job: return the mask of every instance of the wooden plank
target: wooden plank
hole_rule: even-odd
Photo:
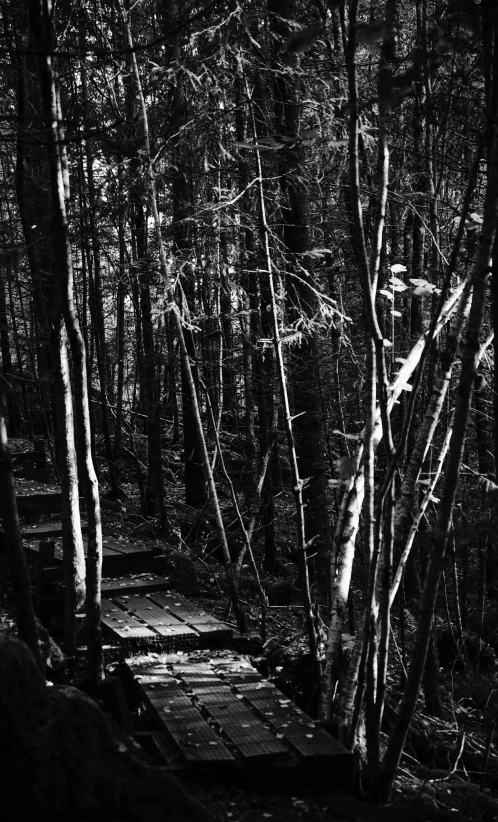
[[[148,593],[168,589],[170,586],[168,579],[154,574],[143,574],[135,576],[133,575],[119,577],[114,579],[102,579],[102,591],[110,596],[114,594],[139,593]]]
[[[245,766],[247,775],[255,773],[246,766],[256,765],[264,768],[260,774],[273,774],[273,778],[294,779],[301,773],[308,780],[314,776],[333,773],[349,785],[352,763],[352,756],[314,721],[296,707],[268,681],[238,683],[230,686],[227,679],[221,680],[221,669],[233,676],[250,676],[247,663],[241,659],[217,660],[211,664],[190,662],[186,656],[185,662],[175,664],[167,663],[142,664],[127,660],[128,669],[137,679],[142,697],[153,711],[169,740],[174,742],[184,763],[189,766],[212,766],[225,769],[227,765]],[[180,760],[167,749],[166,756],[178,768]],[[231,748],[227,749],[224,740],[229,740]]]
[[[56,540],[54,555],[56,561],[61,562],[63,561],[63,553],[62,540]],[[39,545],[37,540],[32,542],[26,542],[23,547],[30,553],[38,555],[39,551]],[[119,561],[120,555],[116,552],[106,547],[103,547],[103,558],[113,558]],[[87,555],[88,543],[86,539],[83,539],[83,544],[85,555]]]
[[[191,663],[186,665],[173,665],[172,669],[175,675],[178,675],[208,713],[219,725],[225,735],[236,747],[246,761],[259,761],[289,758],[289,752],[285,745],[278,739],[258,720],[253,711],[236,696],[228,685],[224,684],[209,665]]]
[[[174,625],[186,625],[163,609],[158,606],[153,604],[148,598],[142,597],[136,594],[130,594],[132,595],[116,596],[112,598],[124,609],[132,612],[151,626]]]
[[[17,506],[19,515],[28,519],[36,519],[43,515],[60,514],[62,502],[61,495],[50,493],[42,494],[39,493],[35,494],[17,494]]]
[[[39,541],[32,541],[28,542],[24,542],[23,546],[25,553],[29,556],[38,558],[39,550]],[[62,546],[61,542],[56,542],[54,552],[54,561],[57,563],[62,563],[63,558],[62,553]]]
[[[103,545],[119,554],[133,556],[139,554],[145,554],[149,556],[154,556],[156,552],[149,547],[139,544],[124,540],[120,540],[110,536],[105,535],[103,538]]]
[[[46,454],[44,450],[31,450],[33,451],[19,452],[11,452],[11,456],[14,467],[25,462],[46,463]]]
[[[16,493],[16,497],[18,505],[24,508],[29,507],[48,505],[54,504],[56,503],[61,504],[62,495],[55,492],[48,492],[44,493],[38,492],[25,492],[23,493]]]
[[[49,485],[32,480],[23,483],[16,479],[15,490],[19,515],[30,521],[34,521],[43,515],[50,514],[56,514],[60,515],[62,503],[62,498],[60,486]]]
[[[176,593],[168,592],[155,592],[147,595],[153,602],[168,610],[172,614],[192,627],[207,639],[216,637],[218,640],[231,638],[233,635],[233,629],[213,616]]]
[[[102,622],[108,632],[122,640],[130,640],[137,639],[148,640],[152,642],[157,639],[157,635],[149,628],[141,624],[137,618],[125,612],[112,602],[106,599],[102,599]]]
[[[239,683],[235,684],[236,692],[241,695],[255,710],[257,714],[288,742],[302,760],[308,761],[312,760],[331,759],[338,757],[350,758],[351,754],[330,735],[315,721],[298,708],[269,682],[264,681],[258,684],[250,683],[245,684]]]
[[[124,571],[145,571],[150,568],[154,561],[155,556],[154,551],[143,546],[125,542],[105,535],[103,541],[103,556],[108,558],[103,565],[103,573],[110,575]],[[84,538],[84,543],[85,553],[87,553],[87,542]]]
[[[26,541],[39,539],[40,540],[49,537],[62,537],[62,523],[56,522],[22,529],[21,536]],[[88,526],[85,521],[81,526],[83,534],[86,534],[88,530]]]
[[[162,666],[148,668],[134,665],[130,669],[146,702],[153,711],[167,735],[175,742],[183,759],[191,766],[200,766],[213,765],[225,767],[235,764],[235,759],[215,731],[205,720],[168,671]]]
[[[135,595],[128,596],[117,596],[112,599],[124,609],[130,612],[141,620],[147,624],[147,626],[162,637],[188,638],[192,639],[198,636],[196,631],[180,621],[164,610],[153,604],[146,598]]]
[[[58,522],[41,525],[21,528],[21,535],[22,539],[25,544],[35,540],[42,540],[51,537],[62,539],[62,524]],[[3,529],[0,529],[0,550],[5,549],[5,533]],[[87,523],[82,523],[82,531],[84,534],[88,532],[88,527]]]
[[[104,558],[107,557],[115,559],[122,558],[120,552],[116,551],[114,547],[107,544],[107,543],[104,539],[103,542],[102,553]],[[85,555],[87,555],[88,551],[88,537],[83,537],[83,544]]]
[[[216,623],[221,624],[219,620],[201,608],[175,592],[167,591],[150,594],[150,597],[155,603],[166,609],[184,621],[191,622],[194,615],[195,617],[195,622],[200,624],[203,623]]]
[[[195,621],[195,616],[193,615],[192,619],[185,622],[196,630],[204,639],[209,646],[208,640],[211,638],[220,641],[223,639],[230,639],[233,634],[233,629],[229,626],[223,623],[219,623],[215,622],[211,623],[199,623]]]
[[[129,555],[119,552],[106,544],[103,544],[103,573],[108,574],[119,573],[120,570],[139,570],[153,563],[154,557],[152,552],[137,552],[133,555]],[[28,555],[30,554],[34,556],[38,554],[38,542],[30,541],[32,542],[25,542],[23,547]],[[62,539],[57,539],[55,549],[55,562],[63,562]],[[88,540],[85,536],[83,539],[83,545],[85,556],[88,554]]]
[[[33,493],[27,492],[25,493],[16,493],[16,497],[18,505],[24,508],[39,506],[48,506],[56,503],[61,504],[62,496],[55,492],[49,492],[43,493],[39,492]]]
[[[23,481],[20,479],[16,479],[15,484],[15,488],[16,496],[20,496],[24,497],[33,495],[54,496],[61,497],[61,487],[53,483],[48,484],[33,480]]]

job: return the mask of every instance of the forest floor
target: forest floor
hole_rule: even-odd
[[[184,783],[188,794],[198,800],[217,822],[291,822],[295,820],[314,820],[320,822],[421,822],[432,820],[479,820],[485,822],[498,822],[498,752],[494,746],[490,765],[488,787],[481,787],[478,773],[482,767],[484,744],[482,717],[484,708],[478,697],[479,688],[474,679],[467,691],[461,686],[456,699],[453,684],[447,678],[443,684],[446,717],[442,721],[424,715],[422,702],[415,720],[395,786],[392,803],[381,808],[370,805],[335,786],[331,774],[331,786],[291,786],[278,792],[264,785],[235,783],[232,776],[224,780],[221,776],[209,784],[189,780]],[[307,651],[298,594],[289,605],[270,608],[268,615],[268,638],[260,658],[250,660],[305,709],[306,682],[301,675],[300,662]],[[184,530],[180,516],[178,524],[178,541],[175,547],[162,543],[171,588],[197,602],[220,618],[225,616],[226,598],[223,567],[206,553],[200,539],[195,552],[186,545],[179,533]],[[142,519],[135,504],[104,503],[103,508],[103,531],[146,543],[156,541],[153,525]],[[5,554],[0,556],[0,631],[12,631],[14,624],[13,602]],[[241,597],[246,606],[251,630],[257,629],[258,611],[252,604],[255,600],[255,587],[247,568],[241,575]],[[266,585],[286,586],[292,578],[289,571],[284,577],[264,579]],[[385,712],[387,727],[394,716],[395,704],[390,704]],[[399,664],[395,663],[390,674],[392,682],[401,674]]]

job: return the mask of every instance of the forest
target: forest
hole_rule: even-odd
[[[250,661],[353,755],[353,793],[374,807],[412,796],[428,798],[420,819],[498,819],[498,370],[498,4],[492,0],[1,0],[0,85],[3,102],[0,130],[0,513],[3,522],[0,597],[0,735],[20,746],[12,718],[52,680],[66,694],[55,720],[77,710],[72,685],[97,698],[109,673],[103,617],[103,568],[111,539],[136,541],[160,556],[172,587],[258,643]],[[63,578],[59,586],[60,617],[44,628],[34,595],[37,574],[24,547],[32,523],[21,498],[38,470],[19,481],[19,466],[40,440],[48,458],[46,477],[60,496],[60,512],[44,510],[36,528],[60,525]],[[173,781],[171,811],[116,813],[118,819],[204,819],[200,809]],[[0,745],[0,757],[19,799],[33,751],[7,767],[9,745]],[[57,676],[47,660],[46,642],[65,660]],[[140,791],[162,795],[150,768]],[[454,798],[441,799],[434,785],[450,780]],[[46,810],[34,788],[29,808]],[[76,662],[85,644],[84,678]],[[273,819],[298,819],[282,809]]]

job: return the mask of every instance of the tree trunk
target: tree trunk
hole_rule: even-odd
[[[108,391],[108,363],[105,330],[102,285],[100,236],[98,228],[98,221],[92,152],[90,142],[86,140],[85,153],[87,180],[88,214],[88,224],[93,262],[93,276],[91,280],[90,297],[90,310],[95,336],[95,344],[97,364],[100,384],[102,428],[107,460],[109,481],[113,498],[118,499],[121,495],[117,475],[109,422]],[[81,85],[83,116],[84,118],[89,106],[84,26],[87,21],[83,17],[80,21],[81,77]]]
[[[11,437],[13,438],[21,435],[21,422],[20,411],[13,381],[11,349],[7,312],[6,296],[4,283],[8,276],[8,272],[10,268],[10,261],[9,256],[12,251],[6,251],[0,258],[0,275],[2,275],[0,283],[0,346],[2,357],[3,374],[5,378],[5,396],[6,402],[8,423]],[[14,253],[18,253],[18,249],[13,249]]]
[[[312,328],[306,328],[306,321],[311,324],[318,312],[318,303],[310,264],[306,255],[311,249],[309,232],[310,218],[309,189],[311,182],[307,177],[307,160],[304,147],[298,145],[286,149],[285,156],[280,154],[281,170],[283,233],[287,253],[287,300],[290,319],[297,330],[301,328],[304,320],[305,331],[298,331],[299,341],[291,347],[289,358],[289,391],[292,398],[293,426],[300,477],[307,479],[302,490],[305,510],[305,533],[308,553],[317,556],[309,568],[313,582],[325,593],[327,586],[326,568],[331,546],[331,540],[323,452],[324,437],[319,372],[319,352],[316,331]],[[302,90],[295,74],[288,70],[297,68],[295,55],[279,54],[277,64],[280,69],[276,83],[276,108],[277,130],[284,134],[299,134],[301,128]],[[271,25],[278,34],[288,38],[291,30],[283,20],[292,19],[295,13],[295,0],[268,0]]]
[[[33,359],[38,391],[41,397],[41,407],[47,410],[47,417],[55,418],[55,399],[53,395],[53,384],[50,378],[59,354],[51,346],[51,314],[55,299],[51,251],[49,239],[49,213],[45,205],[49,196],[47,159],[44,144],[44,130],[39,77],[37,69],[37,58],[33,32],[28,31],[28,10],[26,2],[19,2],[12,15],[12,27],[14,31],[15,47],[11,52],[11,58],[17,72],[16,97],[16,152],[15,185],[18,207],[33,286],[33,298],[36,310],[34,316],[36,355]],[[6,38],[7,44],[11,44],[11,38]],[[27,35],[27,48],[23,43]]]
[[[53,16],[49,0],[37,0],[30,4],[30,21],[37,48],[45,120],[52,209],[51,242],[55,273],[60,289],[62,312],[71,348],[74,370],[75,406],[78,429],[78,463],[84,484],[88,521],[87,593],[86,608],[88,635],[88,665],[90,678],[96,685],[103,677],[102,635],[100,618],[101,598],[102,536],[98,484],[92,460],[90,420],[85,344],[81,333],[74,303],[72,258],[66,209],[69,177],[66,152],[52,56],[55,50],[55,35],[53,29]]]
[[[67,350],[67,335],[65,325],[60,314],[56,332],[59,354],[58,368],[56,374],[56,385],[58,428],[60,432],[58,462],[60,474],[62,498],[62,534],[64,558],[64,653],[72,659],[75,665],[77,643],[76,639],[77,623],[76,615],[84,609],[86,592],[85,579],[85,561],[80,518],[78,477],[75,444],[73,406]]]
[[[119,210],[118,219],[119,255],[119,276],[117,290],[117,315],[116,319],[117,357],[116,416],[114,438],[114,451],[116,462],[121,459],[123,426],[123,404],[125,361],[125,266],[126,256],[125,233],[124,198],[123,166],[120,158],[118,169],[118,206]]]
[[[173,151],[172,169],[174,170],[171,190],[172,204],[174,249],[179,270],[185,269],[186,276],[182,279],[183,294],[182,301],[182,309],[186,322],[183,329],[183,334],[196,390],[198,404],[200,399],[198,368],[196,349],[196,336],[189,324],[189,319],[194,313],[195,302],[194,293],[195,273],[188,259],[191,249],[189,222],[192,210],[186,148],[181,138],[182,127],[187,121],[187,101],[184,85],[183,72],[179,71],[170,100],[170,119],[169,126],[173,135],[171,139]],[[202,445],[199,441],[195,414],[190,397],[189,377],[182,364],[182,388],[183,434],[185,474],[185,504],[201,509],[208,501],[203,465]],[[172,19],[177,20],[180,14],[177,0],[162,0],[164,32],[168,37]],[[178,61],[181,57],[180,43],[176,38],[167,51],[172,61]]]

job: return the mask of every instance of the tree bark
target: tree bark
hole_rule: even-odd
[[[73,669],[76,658],[77,614],[83,610],[86,596],[85,573],[85,560],[80,517],[78,475],[76,458],[73,405],[67,349],[67,331],[60,313],[58,323],[55,332],[58,344],[59,356],[56,374],[56,388],[58,424],[60,436],[58,460],[60,474],[62,498],[62,533],[64,564],[64,651],[73,661]]]
[[[91,436],[85,344],[81,333],[74,303],[72,257],[66,208],[69,179],[67,160],[53,61],[56,48],[56,42],[53,27],[53,11],[50,0],[37,0],[30,4],[30,21],[37,48],[45,122],[52,209],[51,242],[55,274],[59,284],[62,312],[71,348],[74,370],[75,406],[78,429],[78,462],[84,485],[88,522],[88,551],[86,576],[87,586],[86,611],[88,634],[88,666],[90,679],[97,685],[103,676],[102,632],[100,619],[101,599],[102,535],[98,486],[91,453]]]
[[[280,157],[282,198],[283,234],[287,256],[287,298],[289,319],[298,331],[298,340],[289,351],[289,391],[292,401],[293,424],[296,452],[300,475],[305,480],[302,492],[305,515],[305,533],[308,553],[316,556],[315,561],[308,561],[311,579],[325,595],[327,586],[327,563],[331,548],[331,540],[323,448],[323,424],[319,374],[320,355],[316,330],[311,326],[318,313],[319,305],[310,260],[306,254],[311,251],[309,187],[312,181],[308,179],[306,149],[297,145],[287,149]],[[303,90],[297,72],[299,58],[283,53],[276,58],[276,66],[279,70],[275,84],[277,131],[291,135],[300,133]],[[294,18],[296,9],[294,0],[268,0],[271,27],[283,37],[289,36],[290,30],[285,21]]]

